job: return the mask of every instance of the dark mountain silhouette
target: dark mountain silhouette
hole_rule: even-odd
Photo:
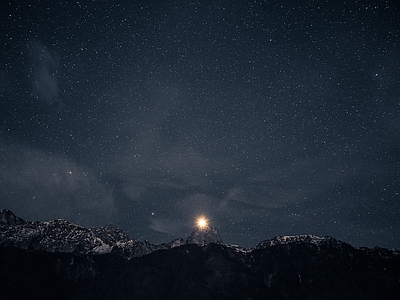
[[[355,248],[346,243],[331,237],[320,237],[311,235],[281,236],[261,242],[253,248],[247,249],[223,243],[216,228],[211,226],[202,230],[196,228],[187,239],[179,238],[169,243],[156,246],[147,241],[135,241],[114,225],[88,229],[70,223],[64,220],[55,220],[47,222],[29,222],[15,216],[11,211],[3,210],[0,214],[0,299],[7,299],[400,299],[400,251],[381,248]]]

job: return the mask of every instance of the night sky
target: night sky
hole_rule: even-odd
[[[86,227],[116,224],[134,239],[147,240],[157,244],[190,235],[198,215],[206,215],[213,226],[217,227],[224,242],[250,247],[265,239],[280,235],[306,234],[329,235],[357,246],[400,248],[400,6],[398,1],[224,1],[83,1],[12,1],[0,4],[0,116],[0,209],[8,208],[26,220],[47,220],[62,218]]]

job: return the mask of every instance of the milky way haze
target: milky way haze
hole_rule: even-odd
[[[27,220],[46,220],[64,218],[83,226],[97,226],[114,223],[136,239],[147,239],[154,243],[166,242],[177,236],[187,236],[196,225],[196,218],[203,214],[218,229],[224,241],[249,247],[264,239],[279,235],[308,234],[329,235],[357,246],[380,246],[400,249],[400,100],[400,10],[397,1],[252,1],[145,1],[43,1],[39,4],[21,1],[2,4],[0,11],[0,104],[0,209],[6,208]]]

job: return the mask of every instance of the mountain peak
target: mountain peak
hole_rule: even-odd
[[[18,217],[11,211],[7,209],[2,209],[4,210],[0,211],[0,225],[17,225],[24,224],[25,222],[22,218]]]
[[[187,239],[187,243],[190,244],[196,244],[201,246],[206,245],[212,243],[222,243],[222,240],[218,233],[218,229],[212,226],[208,226],[205,228],[198,227],[191,233]]]

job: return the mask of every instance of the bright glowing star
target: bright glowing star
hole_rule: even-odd
[[[198,228],[200,229],[204,229],[208,227],[208,220],[205,216],[201,216],[197,218],[196,223]]]

